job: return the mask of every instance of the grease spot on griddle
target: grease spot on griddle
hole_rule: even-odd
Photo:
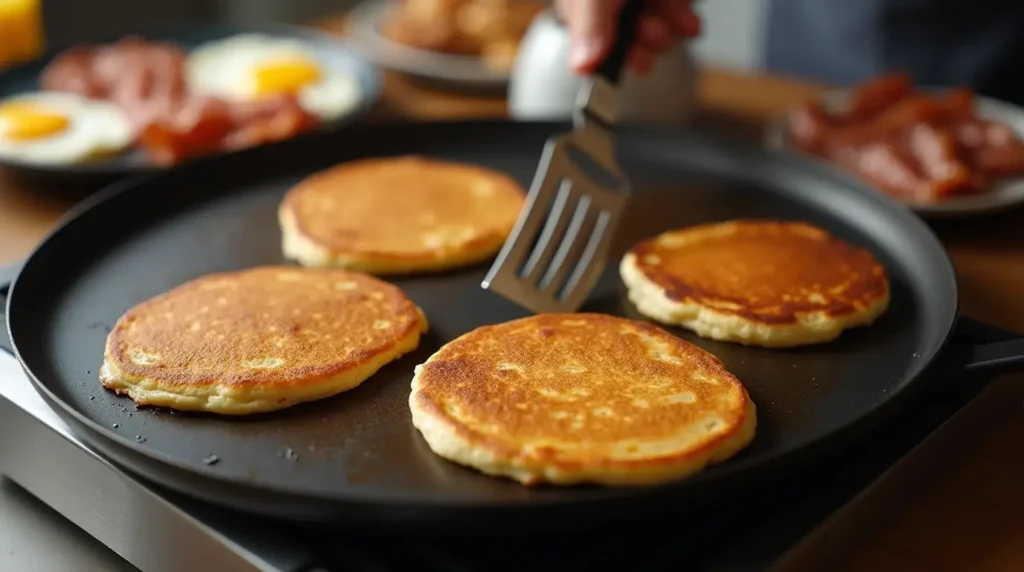
[[[103,322],[91,322],[87,327],[88,331],[89,330],[103,329],[108,334],[112,331],[112,327],[108,325]]]

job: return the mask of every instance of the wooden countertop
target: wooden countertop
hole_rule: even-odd
[[[961,465],[923,490],[921,496],[875,538],[859,549],[847,570],[851,572],[885,572],[890,570],[965,571],[1024,571],[1024,495],[1019,494],[1018,482],[1024,482],[1024,415],[967,456]],[[1018,332],[1024,332],[1024,249],[1024,210],[979,220],[945,224],[935,227],[959,270],[962,310],[969,316]],[[790,79],[742,74],[719,70],[705,70],[699,88],[702,115],[745,126],[754,134],[768,117],[820,92],[818,87]],[[74,201],[60,195],[25,188],[0,170],[0,266],[24,258]],[[497,97],[484,98],[446,93],[426,88],[395,74],[387,73],[381,112],[412,120],[464,117],[504,117],[505,101]],[[328,29],[341,29],[338,20],[323,25]]]

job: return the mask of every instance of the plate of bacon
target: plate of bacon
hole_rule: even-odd
[[[978,95],[965,88],[916,88],[905,74],[891,74],[872,79],[851,90],[836,90],[774,119],[766,129],[765,140],[769,147],[795,150],[838,166],[923,215],[932,218],[977,215],[1004,210],[1024,202],[1024,110],[1008,103]]]
[[[299,28],[275,26],[261,29],[196,28],[168,36],[127,36],[112,42],[73,47],[33,63],[0,73],[0,164],[28,174],[80,177],[118,176],[167,168],[184,162],[274,143],[314,130],[340,129],[368,110],[379,97],[381,80],[375,67],[336,38]]]

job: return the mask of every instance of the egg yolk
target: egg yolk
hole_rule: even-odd
[[[7,140],[20,141],[38,139],[54,135],[66,130],[70,122],[66,116],[45,110],[28,103],[11,103],[0,106],[0,140]]]
[[[254,76],[255,92],[256,96],[264,96],[286,94],[294,94],[307,85],[318,81],[321,76],[320,68],[316,63],[300,59],[288,59],[263,64],[256,68]]]

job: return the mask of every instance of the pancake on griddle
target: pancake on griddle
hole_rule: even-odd
[[[506,174],[474,166],[407,156],[397,158],[369,159],[342,164],[307,178],[289,191],[279,210],[284,256],[310,267],[341,267],[380,275],[442,270],[480,262],[494,255],[510,233],[525,200],[525,193],[519,184]]]
[[[756,428],[756,410],[745,389],[716,357],[652,325],[601,314],[542,314],[506,323],[479,328],[445,345],[415,371],[410,399],[413,423],[437,455],[488,474],[509,477],[527,485],[591,483],[613,485],[652,484],[684,477],[730,457],[750,443]]]
[[[683,326],[706,338],[767,347],[786,347],[828,342],[838,337],[845,329],[870,324],[887,309],[890,296],[889,282],[884,267],[871,253],[835,238],[822,229],[800,222],[741,220],[671,231],[635,245],[621,261],[620,272],[638,312],[662,323]]]
[[[280,266],[209,275],[194,280],[132,308],[120,318],[108,337],[100,379],[104,387],[129,396],[138,404],[232,415],[243,415],[286,408],[297,403],[325,398],[356,387],[386,364],[415,349],[428,324],[419,308],[397,287],[366,275],[340,270],[303,269]]]

